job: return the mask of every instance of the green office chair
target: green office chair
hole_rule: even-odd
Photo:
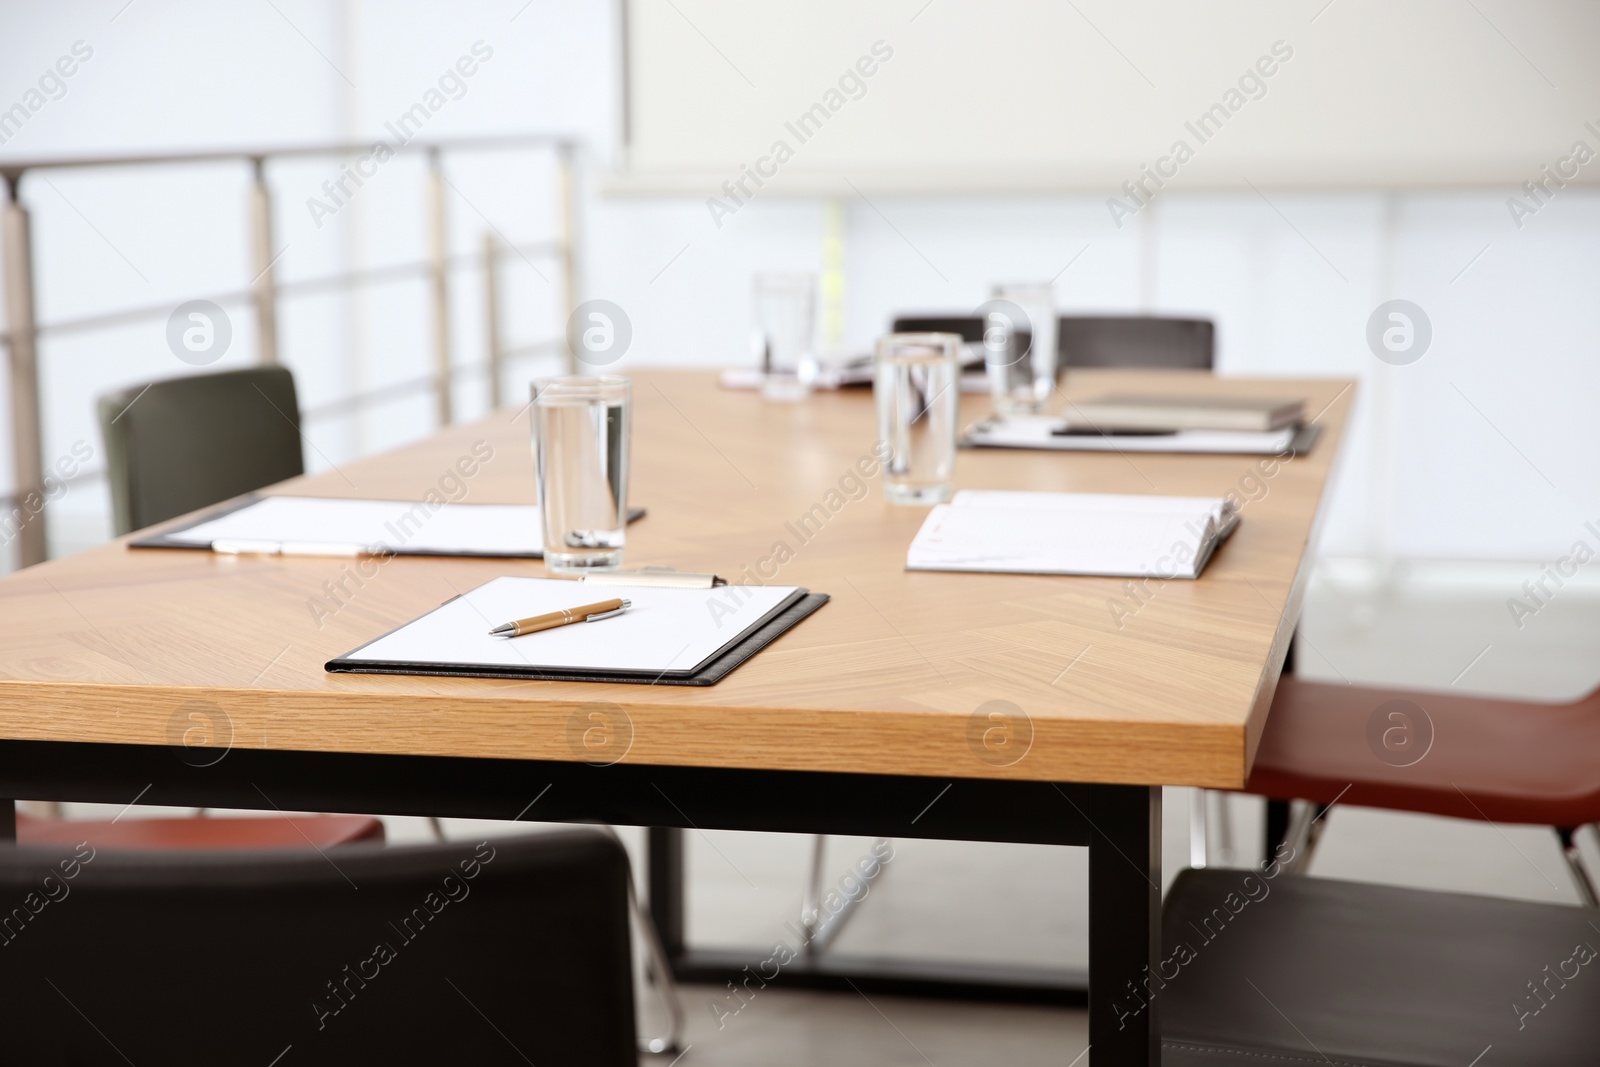
[[[119,536],[304,473],[296,390],[291,372],[283,367],[256,367],[162,380],[129,387],[99,398],[98,412],[106,456],[116,532]]]
[[[136,384],[99,399],[98,412],[106,452],[116,531],[119,536],[304,473],[297,395],[292,374],[283,367],[256,367]],[[682,1011],[662,946],[644,909],[635,902],[669,1023],[665,1035],[640,1039],[642,1050],[658,1053],[677,1050],[681,1039]],[[320,816],[296,822],[300,831],[321,846],[345,841],[324,839],[336,832],[382,841],[380,821]],[[167,823],[164,848],[217,847],[216,834],[190,820],[140,820],[141,830],[151,822]],[[233,833],[224,847],[271,847],[272,841],[250,839],[268,835],[274,820],[220,819]],[[446,840],[439,819],[428,820],[437,839]],[[115,827],[99,828],[108,835]]]
[[[116,534],[125,534],[303,473],[298,404],[292,373],[282,367],[258,367],[136,384],[98,399],[98,413],[106,456]],[[288,835],[280,817],[224,819],[159,818],[118,823],[103,821],[62,821],[57,817],[19,819],[18,838],[24,843],[46,844],[64,835],[80,834],[103,847],[139,850],[162,849],[192,850],[298,848],[308,841],[317,848],[384,839],[382,821],[368,816],[318,816],[295,820]]]

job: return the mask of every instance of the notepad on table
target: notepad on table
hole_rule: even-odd
[[[1177,578],[1197,578],[1217,545],[1235,529],[1240,519],[1232,505],[1222,498],[965,490],[931,511],[909,548],[906,567],[912,570]]]
[[[542,540],[539,508],[530,504],[447,503],[288,496],[249,497],[204,515],[187,525],[133,541],[133,547],[214,549],[224,551],[320,555],[380,554],[506,558],[541,558]],[[632,510],[630,522],[644,513],[640,509]]]
[[[829,599],[794,586],[726,586],[713,589],[664,588],[651,586],[607,586],[605,593],[631,601],[628,611],[602,621],[576,623],[512,638],[493,636],[488,631],[499,623],[579,606],[595,599],[594,590],[581,583],[556,579],[503,576],[449,600],[423,616],[326,664],[329,672],[377,673],[606,681],[699,685],[712,684]]]

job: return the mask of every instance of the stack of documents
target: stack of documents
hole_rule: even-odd
[[[1239,518],[1232,505],[1222,498],[965,490],[957,494],[950,504],[934,507],[910,546],[906,568],[916,570],[1176,578],[1197,579],[1216,546],[1238,526]]]
[[[1269,431],[1297,425],[1303,420],[1304,404],[1303,400],[1241,397],[1120,393],[1093,398],[1070,405],[1067,413],[1070,424],[1110,431],[1149,430],[1173,431],[1182,430]]]

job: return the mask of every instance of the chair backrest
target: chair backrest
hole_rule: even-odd
[[[960,336],[968,349],[967,356],[963,361],[969,366],[981,366],[983,351],[975,347],[984,340],[984,324],[982,319],[974,316],[934,314],[902,316],[893,319],[891,329],[893,333],[951,333]],[[1025,351],[1031,343],[1031,332],[1018,330],[1015,337],[1015,342],[1019,349]]]
[[[296,391],[291,373],[282,367],[255,367],[138,384],[99,398],[98,411],[118,536],[304,473]]]
[[[891,333],[915,333],[926,332],[958,334],[964,342],[970,344],[982,342],[984,327],[982,319],[975,316],[930,313],[923,315],[912,315],[896,317],[892,323]]]
[[[1059,319],[1058,344],[1062,367],[1210,369],[1214,366],[1214,325],[1210,320],[1133,316],[1064,316]],[[978,316],[929,313],[896,317],[891,324],[894,332],[945,332],[959,334],[969,345],[983,340],[984,323]],[[1019,330],[1019,343],[1026,348],[1030,334]]]
[[[7,1005],[4,1062],[122,1067],[128,1063],[181,1065],[369,1063],[574,1064],[636,1067],[626,854],[616,840],[594,829],[575,828],[487,841],[411,847],[347,846],[326,857],[307,850],[204,855],[20,848],[0,850],[0,999]]]
[[[1059,319],[1058,342],[1062,367],[1213,369],[1215,347],[1213,322],[1209,320],[1137,316],[1064,316]]]

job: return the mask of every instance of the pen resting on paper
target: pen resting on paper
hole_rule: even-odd
[[[533,617],[511,621],[495,627],[488,632],[493,636],[516,637],[539,631],[581,622],[590,622],[619,615],[631,606],[631,600],[620,598],[612,599],[572,608],[561,609]]]

